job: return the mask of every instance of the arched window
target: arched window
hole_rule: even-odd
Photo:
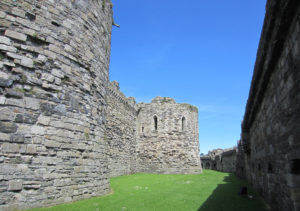
[[[158,127],[157,122],[157,116],[152,117],[154,118],[154,128],[156,131]]]
[[[186,121],[185,117],[182,117],[182,131],[184,131],[185,127],[185,121]]]

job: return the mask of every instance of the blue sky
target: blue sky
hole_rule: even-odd
[[[196,0],[182,1],[176,0],[113,0],[114,8],[114,21],[122,27],[120,28],[113,27],[110,72],[110,80],[119,80],[121,90],[128,96],[134,96],[137,102],[149,102],[156,96],[171,97],[181,103],[185,102],[197,106],[199,110],[199,130],[200,152],[205,153],[216,148],[226,148],[235,146],[240,137],[241,125],[247,100],[261,31],[264,17],[266,0],[204,0]]]

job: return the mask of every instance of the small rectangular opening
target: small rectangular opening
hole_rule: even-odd
[[[294,159],[290,161],[291,171],[292,174],[296,174],[299,175],[300,173],[300,159]]]

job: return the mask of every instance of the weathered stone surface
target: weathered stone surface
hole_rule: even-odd
[[[10,45],[11,43],[9,38],[2,36],[0,36],[0,43],[7,45]]]
[[[12,112],[13,111],[7,108],[3,108],[1,109],[0,110],[0,120],[9,121],[15,120],[14,119],[14,113]]]
[[[13,180],[9,181],[8,191],[18,191],[22,190],[23,186],[23,182],[19,180]]]
[[[1,79],[0,77],[0,87],[8,87],[12,86],[13,82],[13,80],[9,79]]]
[[[27,37],[26,35],[15,31],[10,30],[6,30],[5,32],[5,36],[18,40],[22,41],[26,41]]]
[[[25,57],[21,59],[21,63],[20,64],[24,66],[29,68],[33,68],[33,60],[29,58],[28,58]]]
[[[198,109],[191,105],[183,103],[176,103],[173,99],[165,97],[155,97],[151,103],[142,103],[138,104],[137,137],[137,171],[144,172],[166,173],[170,174],[177,173],[183,174],[194,173],[202,173],[199,154],[198,121]]]
[[[4,122],[0,121],[0,131],[4,133],[15,133],[17,131],[18,127],[15,123],[8,122]]]
[[[195,107],[185,104],[178,104],[169,98],[157,99],[151,104],[141,104],[139,113],[133,98],[128,98],[119,90],[117,82],[113,82],[109,85],[109,69],[112,15],[111,7],[102,8],[101,2],[92,0],[58,1],[47,0],[43,1],[25,0],[27,1],[6,1],[0,12],[0,25],[5,28],[0,38],[0,50],[6,56],[0,63],[0,106],[7,114],[1,114],[0,129],[0,177],[7,181],[4,189],[0,191],[0,199],[14,199],[12,200],[0,200],[0,209],[13,210],[51,205],[110,193],[109,177],[113,175],[123,175],[139,171],[167,173],[201,173],[199,152],[196,111]],[[153,131],[153,109],[159,109],[158,131]],[[182,131],[182,114],[186,119],[186,131]],[[173,143],[170,148],[162,143],[163,138]],[[161,125],[163,117],[170,121],[165,126]],[[172,113],[165,116],[164,111],[169,107]],[[12,90],[19,90],[23,95],[19,96]],[[143,165],[143,161],[148,156],[149,160]],[[141,132],[143,124],[145,135]],[[160,164],[155,166],[156,160]]]
[[[202,157],[201,156],[201,160],[202,168],[207,169],[211,169],[226,172],[235,173],[236,169],[236,152],[237,150],[235,146],[234,148],[224,149],[219,149],[213,150],[208,152],[208,154]]]
[[[6,56],[0,63],[0,109],[7,109],[12,112],[1,114],[0,131],[1,138],[0,151],[0,177],[4,176],[8,180],[17,181],[11,184],[11,189],[2,191],[0,198],[11,198],[15,201],[9,200],[1,201],[0,209],[20,209],[52,205],[58,203],[85,198],[89,195],[102,195],[110,192],[107,170],[107,147],[104,142],[98,142],[104,136],[105,130],[104,122],[98,125],[96,120],[105,116],[106,106],[106,90],[108,82],[109,53],[112,16],[112,12],[109,7],[104,12],[96,1],[87,0],[84,4],[89,6],[89,12],[97,14],[83,20],[85,10],[81,7],[75,7],[75,1],[64,1],[54,2],[50,0],[40,1],[28,1],[5,1],[0,14],[1,19],[0,25],[7,28],[0,37],[0,50]],[[93,53],[88,56],[102,59],[87,61],[85,52]],[[97,29],[105,30],[107,36],[97,33]],[[55,184],[61,184],[59,189],[53,188],[55,178]],[[17,90],[21,91],[22,97],[14,92]],[[20,180],[24,180],[23,184],[16,183]],[[86,25],[90,25],[90,29],[85,29]],[[109,46],[106,50],[103,46]]]
[[[20,149],[20,146],[18,144],[4,143],[1,148],[1,152],[2,151],[5,153],[18,153]]]
[[[242,126],[241,140],[238,146],[236,171],[238,175],[247,179],[258,191],[272,207],[273,211],[295,211],[300,209],[300,195],[293,194],[300,191],[300,182],[299,178],[300,170],[300,144],[299,146],[300,135],[299,131],[300,113],[299,107],[300,103],[300,76],[299,72],[300,66],[299,60],[300,56],[299,48],[300,40],[300,21],[299,17],[300,11],[300,1],[268,0],[266,8],[266,14],[262,33],[258,50],[249,96]]]
[[[13,89],[6,89],[5,92],[6,97],[19,98],[23,98],[23,93],[17,90]]]

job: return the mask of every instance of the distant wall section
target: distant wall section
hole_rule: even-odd
[[[210,169],[219,171],[235,173],[236,169],[236,153],[237,149],[235,146],[234,148],[224,149],[218,149],[210,151],[208,154],[202,157],[201,156],[202,167],[205,169]]]

